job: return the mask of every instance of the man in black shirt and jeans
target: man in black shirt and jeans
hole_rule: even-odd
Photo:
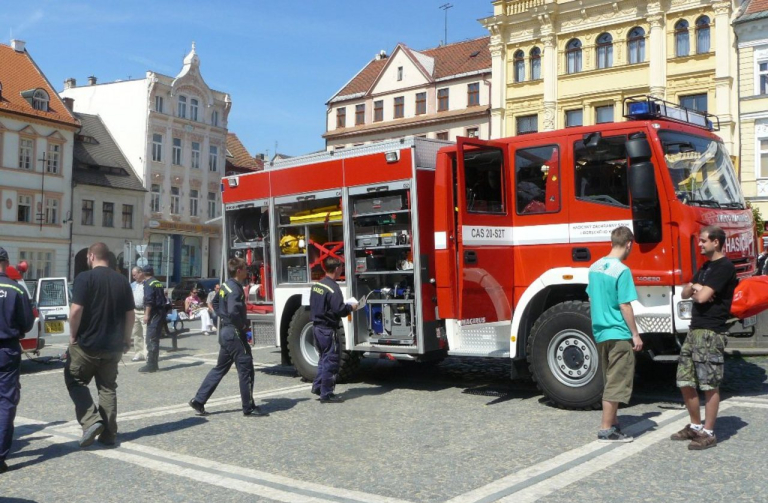
[[[70,337],[69,356],[64,371],[65,382],[71,398],[75,405],[77,419],[83,429],[83,434],[79,442],[81,448],[92,444],[97,436],[100,443],[113,446],[116,442],[117,422],[116,380],[121,356],[131,348],[131,336],[135,318],[133,294],[127,279],[109,267],[109,251],[105,243],[95,243],[89,247],[87,257],[91,270],[79,274],[74,282],[73,297],[70,315]],[[88,386],[95,377],[100,406],[95,406]]]
[[[717,445],[714,429],[720,402],[719,387],[723,379],[724,351],[727,341],[727,321],[730,317],[730,309],[735,288],[738,282],[734,265],[722,252],[726,237],[722,228],[709,226],[701,230],[699,240],[701,251],[708,259],[694,275],[691,283],[685,286],[682,293],[682,299],[693,299],[693,312],[688,334],[681,350],[676,379],[692,422],[677,433],[671,436],[671,440],[690,440],[689,450],[703,450]],[[697,386],[705,393],[705,423],[701,425],[700,406]]]

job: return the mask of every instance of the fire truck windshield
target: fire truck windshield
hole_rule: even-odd
[[[658,135],[662,143],[666,162],[674,185],[677,198],[685,204],[689,205],[719,208],[742,209],[746,207],[735,173],[734,167],[722,142],[711,139],[677,131],[661,130]]]

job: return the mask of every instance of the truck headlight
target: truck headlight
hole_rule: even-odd
[[[682,301],[677,304],[678,317],[681,319],[692,319],[692,310],[693,302],[689,300],[685,300],[687,301]]]

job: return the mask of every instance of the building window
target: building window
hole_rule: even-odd
[[[81,213],[81,224],[86,226],[90,226],[94,225],[94,200],[82,200]]]
[[[18,195],[17,220],[18,222],[22,222],[31,223],[32,197],[28,195]]]
[[[538,131],[538,117],[535,113],[534,115],[520,116],[516,118],[517,134],[521,134],[534,133]]]
[[[379,100],[374,102],[374,122],[376,122],[383,121],[383,100]]]
[[[597,40],[597,68],[600,69],[608,68],[612,67],[613,52],[612,37],[609,33],[602,33]]]
[[[365,104],[357,104],[355,110],[355,124],[358,125],[363,125],[365,122]]]
[[[569,110],[565,112],[565,119],[566,127],[570,127],[581,126],[583,125],[583,112],[582,108],[577,110]]]
[[[122,229],[133,229],[133,205],[122,204]]]
[[[171,202],[170,213],[177,216],[180,212],[180,189],[177,187],[171,187]]]
[[[174,165],[182,165],[182,146],[180,138],[173,138],[173,144],[172,161]]]
[[[48,173],[55,174],[59,174],[60,164],[61,145],[53,143],[48,143],[47,170]]]
[[[210,219],[216,218],[217,214],[217,196],[216,192],[208,192],[208,215]]]
[[[158,162],[162,162],[162,143],[163,139],[162,135],[158,134],[153,134],[152,153],[152,160]]]
[[[762,178],[768,178],[768,138],[760,138],[759,141],[759,156],[760,160],[759,177]]]
[[[448,132],[439,132],[437,133],[436,134],[436,139],[441,140],[449,140],[449,136]]]
[[[443,111],[447,111],[449,108],[449,88],[443,88],[438,90],[438,112]]]
[[[164,98],[160,96],[156,96],[155,99],[155,111],[161,113],[163,113],[164,103]]]
[[[49,103],[49,95],[44,91],[39,89],[34,92],[33,97],[33,109],[47,112]]]
[[[50,251],[39,251],[19,250],[19,260],[25,260],[29,265],[28,276],[32,278],[42,278],[52,276],[54,252]]]
[[[525,79],[525,67],[524,52],[521,50],[519,50],[514,53],[514,82],[523,82]]]
[[[607,105],[605,106],[599,106],[595,108],[596,114],[596,123],[606,123],[614,121],[614,105]]]
[[[336,128],[345,128],[346,126],[346,109],[345,107],[344,107],[337,108],[336,124]]]
[[[25,138],[20,138],[19,143],[19,168],[28,170],[32,170],[34,165],[33,164],[34,140]]]
[[[402,81],[403,77],[403,67],[401,66],[397,68],[397,81]]]
[[[215,110],[212,112],[211,123],[212,125],[216,127],[218,127],[219,123],[219,112]]]
[[[45,208],[44,223],[54,225],[58,223],[58,213],[59,201],[56,199],[46,198],[45,203]]]
[[[758,63],[758,85],[757,94],[768,94],[768,61],[762,61]]]
[[[702,112],[707,112],[707,95],[705,92],[704,94],[700,94],[684,96],[680,96],[680,105],[687,109]]]
[[[156,213],[160,212],[160,200],[161,196],[160,192],[161,190],[159,184],[151,184],[151,191],[150,210]]]
[[[186,96],[180,95],[178,99],[178,117],[182,118],[186,118],[186,112],[187,100]]]
[[[466,128],[466,136],[470,138],[478,138],[479,136],[479,128],[477,127]]]
[[[199,194],[198,190],[191,189],[190,192],[190,217],[197,217],[198,215]]]
[[[689,29],[689,24],[687,20],[681,19],[674,25],[675,33],[675,53],[676,57],[688,56],[690,52]]]
[[[697,46],[696,50],[697,54],[702,54],[710,51],[710,20],[708,16],[701,16],[696,21],[696,32]]]
[[[582,71],[582,45],[579,39],[572,39],[566,44],[567,74],[576,73]]]
[[[191,142],[191,167],[195,169],[200,169],[201,148],[199,142]]]
[[[209,170],[212,172],[216,172],[218,167],[218,146],[210,146],[209,155]]]
[[[394,98],[394,118],[396,119],[404,117],[404,97],[401,96]]]
[[[530,76],[531,80],[537,80],[541,79],[541,51],[538,47],[534,47],[530,52],[529,58],[530,60]]]
[[[199,103],[197,99],[192,98],[190,101],[190,119],[193,121],[198,121],[198,113]]]
[[[421,92],[416,94],[415,101],[415,115],[421,115],[426,113],[426,92]]]
[[[102,227],[114,227],[114,203],[108,202],[103,202],[102,217]]]
[[[628,60],[630,64],[639,63],[645,61],[645,32],[643,28],[639,27],[635,27],[629,32],[628,39]]]
[[[476,106],[480,105],[479,90],[479,83],[469,83],[468,86],[468,106]]]

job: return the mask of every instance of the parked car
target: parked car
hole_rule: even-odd
[[[209,292],[214,289],[215,285],[220,283],[219,278],[195,278],[183,280],[172,290],[171,299],[174,309],[183,311],[184,307],[184,302],[192,290],[195,286],[199,291],[198,295],[203,303],[206,299]]]

